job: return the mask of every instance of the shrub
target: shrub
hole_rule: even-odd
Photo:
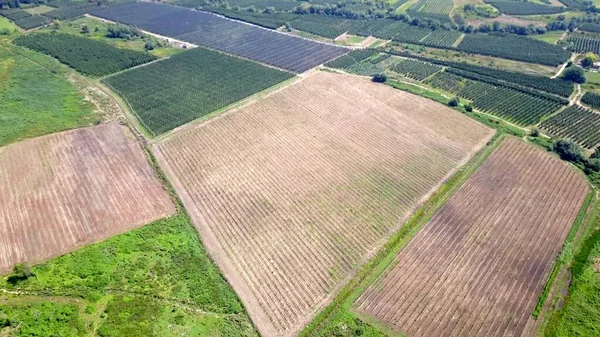
[[[452,98],[448,103],[448,106],[455,107],[457,107],[459,105],[460,101],[458,97],[456,97]]]
[[[373,76],[372,81],[378,83],[383,83],[387,81],[387,76],[384,74],[377,74]]]
[[[465,106],[465,110],[468,112],[472,112],[473,110],[473,106],[470,104],[469,104]]]

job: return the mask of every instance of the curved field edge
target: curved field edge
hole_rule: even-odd
[[[356,314],[352,309],[352,304],[369,285],[387,269],[394,260],[396,256],[431,218],[477,169],[499,145],[506,135],[501,133],[496,135],[489,141],[487,146],[474,155],[466,165],[459,169],[430,197],[389,240],[369,262],[365,264],[355,276],[339,293],[330,305],[321,312],[298,336],[304,337],[315,336],[327,336],[351,330],[365,336],[402,336],[376,320]]]
[[[259,336],[241,302],[205,249],[184,208],[150,151],[143,146],[151,165],[169,193],[179,212],[173,216],[156,221],[138,229],[86,247],[31,268],[32,275],[27,278],[14,274],[0,278],[0,335],[49,335],[74,336],[93,335],[112,336],[135,335],[163,335]]]

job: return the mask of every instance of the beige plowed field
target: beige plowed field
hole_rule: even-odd
[[[60,133],[24,141],[0,148],[0,274],[9,271],[16,262],[38,262],[73,250],[81,246],[107,238],[173,213],[175,208],[159,180],[155,176],[142,149],[128,129],[116,123]]]
[[[492,136],[492,130],[440,104],[353,76],[316,72],[288,87],[254,103],[173,135],[154,148],[159,160],[191,215],[205,244],[246,305],[256,325],[265,336],[291,335],[311,319],[314,313],[325,305],[356,268],[382,244],[385,237],[398,228],[414,209],[449,175]]]
[[[545,152],[509,137],[500,146],[434,216],[399,254],[393,266],[356,301],[357,312],[371,315],[409,337],[458,336],[468,337],[521,336],[529,320],[553,263],[588,192],[587,184],[574,169]]]

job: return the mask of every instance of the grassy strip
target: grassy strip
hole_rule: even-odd
[[[567,264],[571,261],[573,253],[573,246],[575,238],[580,229],[581,225],[589,214],[590,206],[595,204],[595,191],[591,190],[588,194],[568,235],[563,246],[559,256],[555,263],[542,292],[538,299],[536,306],[532,312],[532,316],[537,319],[541,312],[556,278],[563,265]]]
[[[598,297],[600,290],[600,277],[597,272],[593,270],[593,264],[592,259],[600,255],[600,231],[598,217],[600,209],[600,205],[596,204],[595,210],[592,223],[596,227],[590,227],[592,233],[587,235],[573,259],[571,267],[572,282],[569,287],[569,294],[565,300],[561,309],[554,312],[549,318],[542,335],[546,337],[567,336],[588,336],[597,335],[600,319]]]
[[[330,305],[326,308],[298,335],[302,337],[325,335],[326,325],[331,322],[334,316],[347,314],[351,308],[352,303],[364,290],[372,282],[383,273],[394,260],[398,253],[410,240],[433,216],[437,211],[486,159],[501,142],[505,134],[499,133],[489,142],[487,147],[476,156],[464,167],[460,169],[445,183],[437,190],[427,202],[414,213],[411,217],[388,241],[370,261],[363,266],[352,280],[343,288]]]

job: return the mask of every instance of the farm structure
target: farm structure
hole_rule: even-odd
[[[259,330],[266,336],[291,335],[307,323],[316,311],[322,308],[348,279],[352,271],[365,261],[429,194],[490,139],[494,131],[446,107],[419,97],[349,75],[315,72],[263,99],[205,122],[191,129],[178,131],[154,145],[154,152],[189,212],[209,251],[242,299]]]
[[[374,317],[407,336],[521,336],[531,318],[531,313],[542,290],[546,279],[589,190],[587,183],[575,170],[551,155],[514,138],[506,138],[483,164],[433,217],[397,256],[391,267],[355,301],[355,309],[360,313]]]
[[[181,125],[238,101],[293,77],[293,74],[264,66],[260,64],[199,47],[171,57],[165,60],[106,78],[104,82],[125,98],[144,127],[153,135],[161,134]]]
[[[301,73],[327,62],[350,51],[347,48],[310,40],[236,21],[214,14],[161,4],[142,2],[136,2],[99,10],[92,13],[96,16],[113,21],[134,25],[147,31],[229,53],[297,73]]]
[[[66,253],[84,245],[99,241],[174,213],[175,209],[168,195],[155,175],[142,149],[137,143],[132,133],[125,127],[113,123],[50,135],[24,141],[0,148],[0,203],[6,207],[0,207],[0,273],[7,272],[15,264],[21,262],[33,263]]]

